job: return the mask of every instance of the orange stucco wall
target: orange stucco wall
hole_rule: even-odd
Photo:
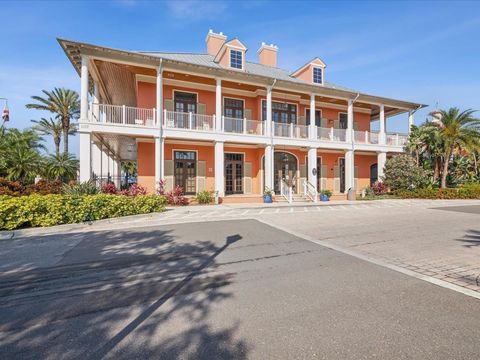
[[[197,161],[205,161],[206,169],[206,179],[205,190],[214,190],[214,149],[213,144],[209,146],[191,145],[183,144],[165,144],[164,149],[164,160],[173,160],[173,152],[176,150],[191,150],[197,152]]]
[[[215,101],[216,99],[215,92],[176,86],[164,85],[163,89],[164,99],[173,99],[174,90],[197,93],[197,102],[206,105],[206,114],[211,115],[215,114]],[[253,120],[261,120],[261,109],[262,101],[266,98],[262,96],[251,97],[249,96],[243,96],[231,93],[227,87],[222,90],[222,101],[226,97],[244,100],[244,108],[251,111]],[[138,82],[137,87],[137,106],[144,108],[155,108],[156,104],[156,85],[152,83]],[[334,127],[334,120],[338,120],[340,112],[346,112],[346,110],[335,109],[315,106],[322,111],[322,117],[328,119],[328,127]],[[354,112],[354,121],[358,123],[358,130],[362,131],[366,131],[370,130],[370,115],[365,113]],[[303,118],[306,114],[306,109],[310,107],[298,102],[279,97],[273,97],[272,101],[291,103],[297,105],[297,115]]]
[[[144,186],[147,190],[150,193],[155,191],[155,144],[146,142],[139,142],[137,148],[137,165],[138,181],[139,185]]]

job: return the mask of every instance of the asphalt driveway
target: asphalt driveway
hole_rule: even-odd
[[[480,304],[478,300],[317,245],[253,220],[237,220],[169,225],[132,229],[45,236],[3,243],[0,254],[3,272],[0,276],[0,359],[45,359],[125,359],[144,358],[167,359],[280,359],[371,359],[477,359],[480,354]]]

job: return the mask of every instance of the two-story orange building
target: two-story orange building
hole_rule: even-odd
[[[116,178],[120,176],[120,161],[137,161],[138,183],[153,192],[161,179],[165,179],[167,190],[179,185],[187,195],[213,189],[224,202],[246,202],[261,201],[264,189],[268,187],[291,202],[296,196],[314,202],[320,190],[329,189],[338,197],[344,197],[349,189],[360,191],[381,176],[387,155],[402,152],[408,135],[389,133],[386,129],[389,117],[404,113],[410,127],[413,122],[413,113],[423,105],[363,93],[329,83],[325,63],[319,58],[313,59],[292,72],[277,68],[278,47],[262,43],[258,51],[258,63],[246,61],[247,46],[238,39],[229,40],[224,34],[209,31],[206,38],[206,54],[125,51],[62,39],[58,40],[81,77],[80,154],[80,181],[96,178]],[[371,122],[379,119],[380,131],[372,131]]]

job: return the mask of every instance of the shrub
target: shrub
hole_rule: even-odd
[[[480,199],[480,187],[470,187],[466,186],[468,187],[458,188],[434,189],[430,188],[411,190],[402,189],[395,191],[395,195],[402,198],[435,199]]]
[[[383,195],[387,193],[388,193],[388,187],[385,183],[377,181],[371,186],[371,191],[372,191],[374,195]]]
[[[208,204],[212,203],[214,199],[213,192],[213,191],[204,190],[196,194],[196,199],[199,204]]]
[[[68,195],[52,194],[42,196],[35,194],[30,196],[16,197],[0,196],[0,229],[10,230],[22,227],[52,226],[62,224],[83,222],[115,217],[147,213],[163,211],[166,203],[165,197],[154,195],[144,195],[133,197],[111,195],[107,194],[87,195]]]
[[[64,185],[62,189],[62,193],[66,195],[91,195],[98,194],[99,192],[95,182],[91,180],[82,183],[78,183],[72,182],[67,185]]]
[[[2,178],[0,178],[0,195],[15,196],[21,196],[24,188],[22,184],[18,182],[10,181],[6,179]]]
[[[42,179],[35,184],[27,185],[24,191],[24,195],[29,195],[34,193],[40,195],[55,194],[59,194],[62,192],[63,182],[59,180],[55,180],[51,181]]]
[[[184,196],[183,191],[178,185],[177,185],[174,190],[166,192],[165,191],[165,196],[169,205],[187,205],[188,203],[188,199]]]
[[[107,183],[103,185],[102,185],[101,189],[101,193],[108,194],[117,194],[118,190],[115,185],[114,183]]]
[[[397,155],[387,160],[384,169],[384,175],[383,179],[384,184],[393,190],[406,189],[416,189],[424,187],[429,182],[429,173],[422,168],[418,167],[411,156],[406,154],[400,154],[402,155]]]
[[[320,191],[320,195],[325,195],[330,198],[332,196],[332,192],[330,190],[326,189]]]

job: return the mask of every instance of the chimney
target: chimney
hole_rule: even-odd
[[[278,48],[276,45],[272,44],[269,45],[263,42],[262,43],[262,44],[258,51],[259,58],[259,62],[260,64],[272,67],[277,67],[277,56]]]
[[[222,32],[218,33],[214,33],[212,29],[210,29],[205,40],[207,45],[207,53],[215,56],[225,42],[227,38]]]

